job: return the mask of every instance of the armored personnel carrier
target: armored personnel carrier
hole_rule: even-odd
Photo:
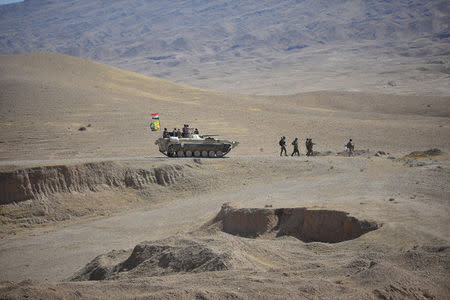
[[[201,136],[197,134],[189,134],[189,136],[183,137],[176,137],[172,136],[159,138],[154,142],[158,146],[160,152],[169,157],[222,157],[238,145],[238,142],[233,141],[216,139],[211,135],[205,135]]]

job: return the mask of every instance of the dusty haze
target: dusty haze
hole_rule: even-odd
[[[0,298],[10,299],[253,299],[343,298],[350,299],[448,299],[450,294],[450,192],[449,188],[450,162],[449,10],[447,1],[189,1],[29,1],[0,7],[0,273]],[[157,113],[168,130],[188,124],[204,133],[239,141],[239,146],[222,158],[166,158],[153,144],[162,132],[150,132],[151,113]],[[278,140],[286,135],[289,155],[292,151],[292,139],[299,137],[300,157],[280,157]],[[313,138],[315,156],[305,157],[304,138]],[[343,146],[352,137],[356,154],[349,157]]]
[[[29,0],[24,2],[0,7],[0,54],[7,54],[43,51],[63,53],[102,62],[132,71],[204,88],[235,93],[274,95],[327,90],[374,92],[401,94],[448,95],[450,16],[448,4],[446,0],[424,1],[363,1],[355,0],[337,1],[295,0],[281,1],[268,0],[253,2],[214,0],[210,1],[191,1],[179,0],[167,2],[155,1],[47,1]]]

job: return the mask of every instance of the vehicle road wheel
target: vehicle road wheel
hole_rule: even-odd
[[[170,157],[174,157],[175,155],[174,150],[173,152],[173,147],[171,146],[169,146],[167,150],[167,155]]]
[[[192,157],[192,151],[188,151],[190,150],[186,151],[185,155],[187,156],[185,157]]]
[[[200,157],[201,154],[200,151],[196,150],[195,152],[194,150],[194,156],[196,157]]]
[[[203,156],[201,157],[208,157],[208,151],[204,151],[206,150],[202,151],[201,155]]]
[[[178,158],[179,157],[183,157],[184,156],[184,152],[181,150],[180,149],[177,153]]]
[[[223,155],[224,155],[222,151],[217,151],[216,154],[217,157],[223,157]]]
[[[210,152],[209,150],[209,157],[215,157],[215,152],[211,150]]]

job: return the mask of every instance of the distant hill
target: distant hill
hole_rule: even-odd
[[[448,117],[450,113],[449,96],[443,97],[405,96],[347,92],[321,92],[307,93],[291,96],[259,97],[221,93],[187,86],[122,70],[80,58],[54,53],[31,53],[33,54],[0,55],[0,160],[49,159],[71,158],[152,157],[160,155],[154,142],[162,133],[150,131],[151,113],[160,113],[161,125],[169,129],[180,128],[186,123],[197,129],[203,134],[216,134],[223,138],[229,138],[241,142],[231,155],[278,155],[278,140],[281,135],[287,136],[289,140],[296,136],[302,139],[307,136],[313,137],[317,145],[317,151],[342,151],[342,144],[350,136],[358,143],[358,147],[394,152],[409,153],[418,149],[428,149],[431,145],[448,153],[450,140],[448,126]]]
[[[362,70],[366,73],[405,72],[405,68],[384,70],[372,69],[373,63],[385,63],[386,57],[398,64],[420,64],[417,80],[424,80],[423,72],[432,72],[434,81],[448,74],[450,8],[446,0],[425,1],[419,0],[396,1],[378,0],[371,1],[349,0],[330,1],[326,0],[282,1],[277,0],[247,1],[204,0],[200,1],[175,0],[171,1],[111,0],[67,1],[29,0],[22,3],[0,6],[0,54],[11,54],[27,52],[50,51],[87,58],[141,73],[209,88],[250,93],[288,93],[298,91],[323,89],[331,86],[338,90],[341,83],[323,82],[317,86],[317,81],[322,78],[332,76],[342,79],[338,73]],[[349,86],[345,80],[346,89],[364,88],[373,89],[382,86],[414,86],[413,82],[398,83],[395,76],[389,80],[367,86],[367,81],[377,81],[366,77],[366,83]],[[310,87],[293,87],[292,78],[296,78]],[[317,77],[307,75],[315,72],[322,73]],[[430,69],[421,64],[432,64]],[[385,67],[393,65],[391,60]]]

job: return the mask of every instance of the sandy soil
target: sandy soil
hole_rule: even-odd
[[[204,299],[227,298],[392,298],[445,299],[450,295],[449,175],[450,167],[449,98],[326,92],[283,97],[254,97],[224,94],[177,85],[65,56],[49,54],[0,56],[1,132],[1,187],[0,294],[2,298],[197,298]],[[210,223],[228,201],[238,207],[271,209],[301,207],[308,209],[347,212],[351,217],[376,223],[380,227],[356,238],[336,243],[306,241],[287,235],[277,237],[275,228],[266,234],[244,237],[228,233],[223,224]],[[239,141],[240,145],[224,159],[161,158],[153,144],[158,135],[147,129],[150,112],[159,112],[164,123],[171,127],[188,123],[206,132],[217,133]],[[289,139],[312,137],[319,152],[332,151],[328,156],[279,157],[278,138],[285,134]],[[336,156],[350,136],[359,150],[367,150],[363,155],[352,157]],[[236,222],[246,232],[256,215],[248,214]],[[419,153],[405,158],[412,151],[421,151],[439,147],[444,153],[434,156]],[[312,231],[329,219],[308,222]],[[378,150],[386,151],[388,155],[374,156]],[[78,131],[79,126],[88,126],[86,131]],[[35,179],[24,185],[26,178]]]
[[[396,155],[404,155],[413,151],[438,148],[445,152],[450,153],[450,134],[448,117],[450,113],[450,97],[401,96],[395,95],[340,92],[319,92],[286,97],[261,98],[221,93],[179,85],[68,56],[44,53],[10,56],[0,56],[0,100],[0,160],[81,158],[140,157],[152,157],[160,155],[153,143],[160,133],[149,131],[150,114],[156,112],[160,114],[162,126],[170,129],[188,124],[204,133],[214,134],[241,142],[232,155],[275,155],[278,151],[278,139],[285,134],[289,143],[297,136],[300,140],[301,149],[304,154],[303,143],[307,137],[312,138],[318,151],[342,151],[349,138],[353,138],[357,149],[381,150]],[[90,124],[86,131],[77,130]]]
[[[232,295],[245,298],[257,290],[269,297],[308,296],[330,297],[337,292],[343,297],[377,296],[418,297],[425,295],[441,298],[448,294],[448,251],[449,235],[448,178],[449,174],[448,157],[419,159],[420,164],[411,166],[409,162],[382,158],[340,158],[336,157],[292,158],[253,158],[208,159],[200,168],[204,174],[225,169],[223,165],[242,165],[245,175],[238,171],[221,177],[222,186],[195,196],[179,198],[154,207],[141,209],[91,221],[83,220],[72,225],[47,227],[45,232],[36,231],[31,235],[19,233],[17,237],[9,237],[1,241],[2,277],[12,280],[34,279],[20,285],[4,283],[3,295],[49,295],[48,288],[56,289],[55,296],[71,295],[81,289],[84,296],[108,297],[112,295],[119,297],[147,296],[156,298],[172,296],[179,297],[185,293],[192,298],[198,293],[207,293],[211,298]],[[211,219],[226,201],[245,207],[304,207],[344,211],[359,218],[373,220],[383,226],[354,240],[335,244],[319,243],[305,243],[294,238],[254,239],[242,238],[219,232],[205,232],[199,229],[203,223]],[[130,249],[140,242],[163,240],[169,236],[176,241],[190,240],[228,250],[245,259],[244,269],[239,265],[223,271],[214,271],[211,275],[199,273],[181,272],[166,276],[127,278],[123,277],[117,281],[100,283],[91,288],[82,283],[64,282],[97,255],[113,250]],[[280,172],[275,172],[273,179],[262,181],[257,175],[262,167],[268,169],[280,168],[285,177],[280,177]],[[41,285],[40,281],[49,282],[49,287]],[[186,164],[187,159],[174,159]],[[236,177],[244,180],[237,184]],[[118,287],[111,291],[111,285]]]

